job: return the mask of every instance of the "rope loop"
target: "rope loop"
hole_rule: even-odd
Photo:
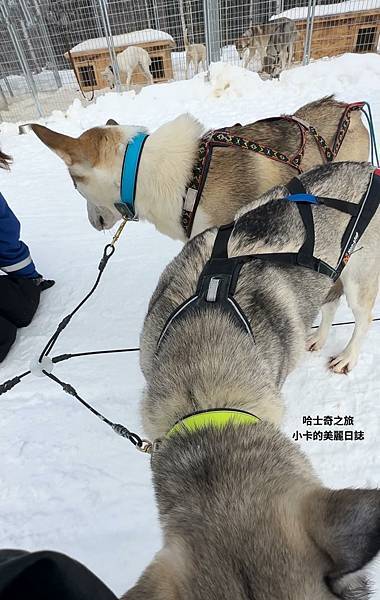
[[[102,272],[106,266],[108,262],[108,261],[114,253],[115,252],[115,248],[114,244],[110,243],[112,244],[107,244],[104,249],[103,255],[98,267],[99,271]]]

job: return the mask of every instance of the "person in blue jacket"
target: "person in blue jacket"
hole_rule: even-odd
[[[16,338],[17,328],[29,325],[33,318],[38,306],[41,292],[52,286],[55,282],[51,280],[45,280],[37,270],[31,257],[28,246],[20,238],[20,224],[17,218],[8,205],[0,192],[0,270],[5,274],[0,276],[0,363],[7,355]],[[9,169],[11,158],[0,151],[0,168]]]

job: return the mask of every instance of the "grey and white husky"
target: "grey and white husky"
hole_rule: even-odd
[[[252,329],[252,336],[224,309],[207,296],[207,302],[169,322],[173,312],[195,294],[201,273],[210,257],[217,231],[213,228],[192,239],[165,270],[150,303],[141,338],[141,365],[146,381],[142,412],[146,432],[156,441],[151,462],[165,545],[134,587],[125,595],[126,600],[352,600],[368,600],[370,590],[360,571],[380,550],[380,490],[330,490],[322,486],[305,457],[277,428],[282,416],[281,388],[288,374],[294,369],[303,351],[308,330],[332,286],[330,278],[305,267],[284,265],[258,258],[243,264],[233,296]],[[255,211],[245,207],[238,215],[228,245],[228,257],[297,252],[305,241],[305,228],[296,204],[281,199],[289,194],[283,185],[263,194]],[[360,241],[360,250],[352,254],[341,276],[343,287],[357,320],[354,335],[338,362],[345,365],[355,362],[359,344],[367,327],[377,289],[379,269],[380,215],[377,210]],[[308,193],[359,203],[370,184],[374,168],[365,163],[337,163],[317,168],[299,177]],[[351,216],[323,205],[312,208],[315,228],[315,256],[333,266],[339,260],[342,237]],[[204,424],[188,429],[185,416],[215,409],[250,412],[262,421],[255,423]]]

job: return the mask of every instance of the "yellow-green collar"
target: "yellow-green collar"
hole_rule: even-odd
[[[213,409],[196,412],[189,415],[180,420],[171,428],[167,434],[167,438],[175,434],[183,432],[192,432],[211,426],[217,428],[222,428],[230,424],[248,424],[255,425],[261,420],[256,416],[246,411],[231,409]]]

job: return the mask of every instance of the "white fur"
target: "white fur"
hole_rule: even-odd
[[[147,51],[140,47],[136,46],[130,46],[116,56],[121,80],[125,79],[127,87],[129,88],[134,71],[139,67],[141,68],[150,84],[153,84],[153,78],[149,68],[151,64],[151,59]],[[109,83],[110,87],[113,87],[115,80],[114,73],[108,67],[101,73],[105,80]]]
[[[192,169],[198,152],[199,140],[204,131],[202,125],[191,115],[185,114],[162,126],[150,135],[146,142],[141,156],[136,191],[135,206],[136,214],[140,219],[152,222],[159,231],[175,239],[186,241],[185,235],[180,220],[187,183],[191,177]],[[95,217],[91,215],[91,223],[98,229],[102,228],[99,219],[100,215],[104,222],[104,228],[111,228],[121,217],[114,204],[120,201],[120,182],[124,155],[127,144],[138,132],[147,131],[142,127],[126,127],[118,127],[122,134],[122,142],[112,158],[112,165],[99,165],[95,168],[85,164],[70,166],[70,174],[85,177],[85,183],[78,181],[77,189],[85,198],[98,207]],[[203,212],[198,210],[192,233],[192,237],[212,225]]]
[[[193,165],[197,155],[199,140],[203,132],[203,126],[190,115],[185,114],[159,128],[148,139],[145,145],[141,159],[136,192],[136,211],[139,217],[154,223],[159,231],[173,238],[187,241],[178,215],[181,215],[186,186],[191,176]],[[192,231],[193,236],[206,228],[209,224],[204,227],[200,224]],[[177,215],[178,220],[173,216]]]

